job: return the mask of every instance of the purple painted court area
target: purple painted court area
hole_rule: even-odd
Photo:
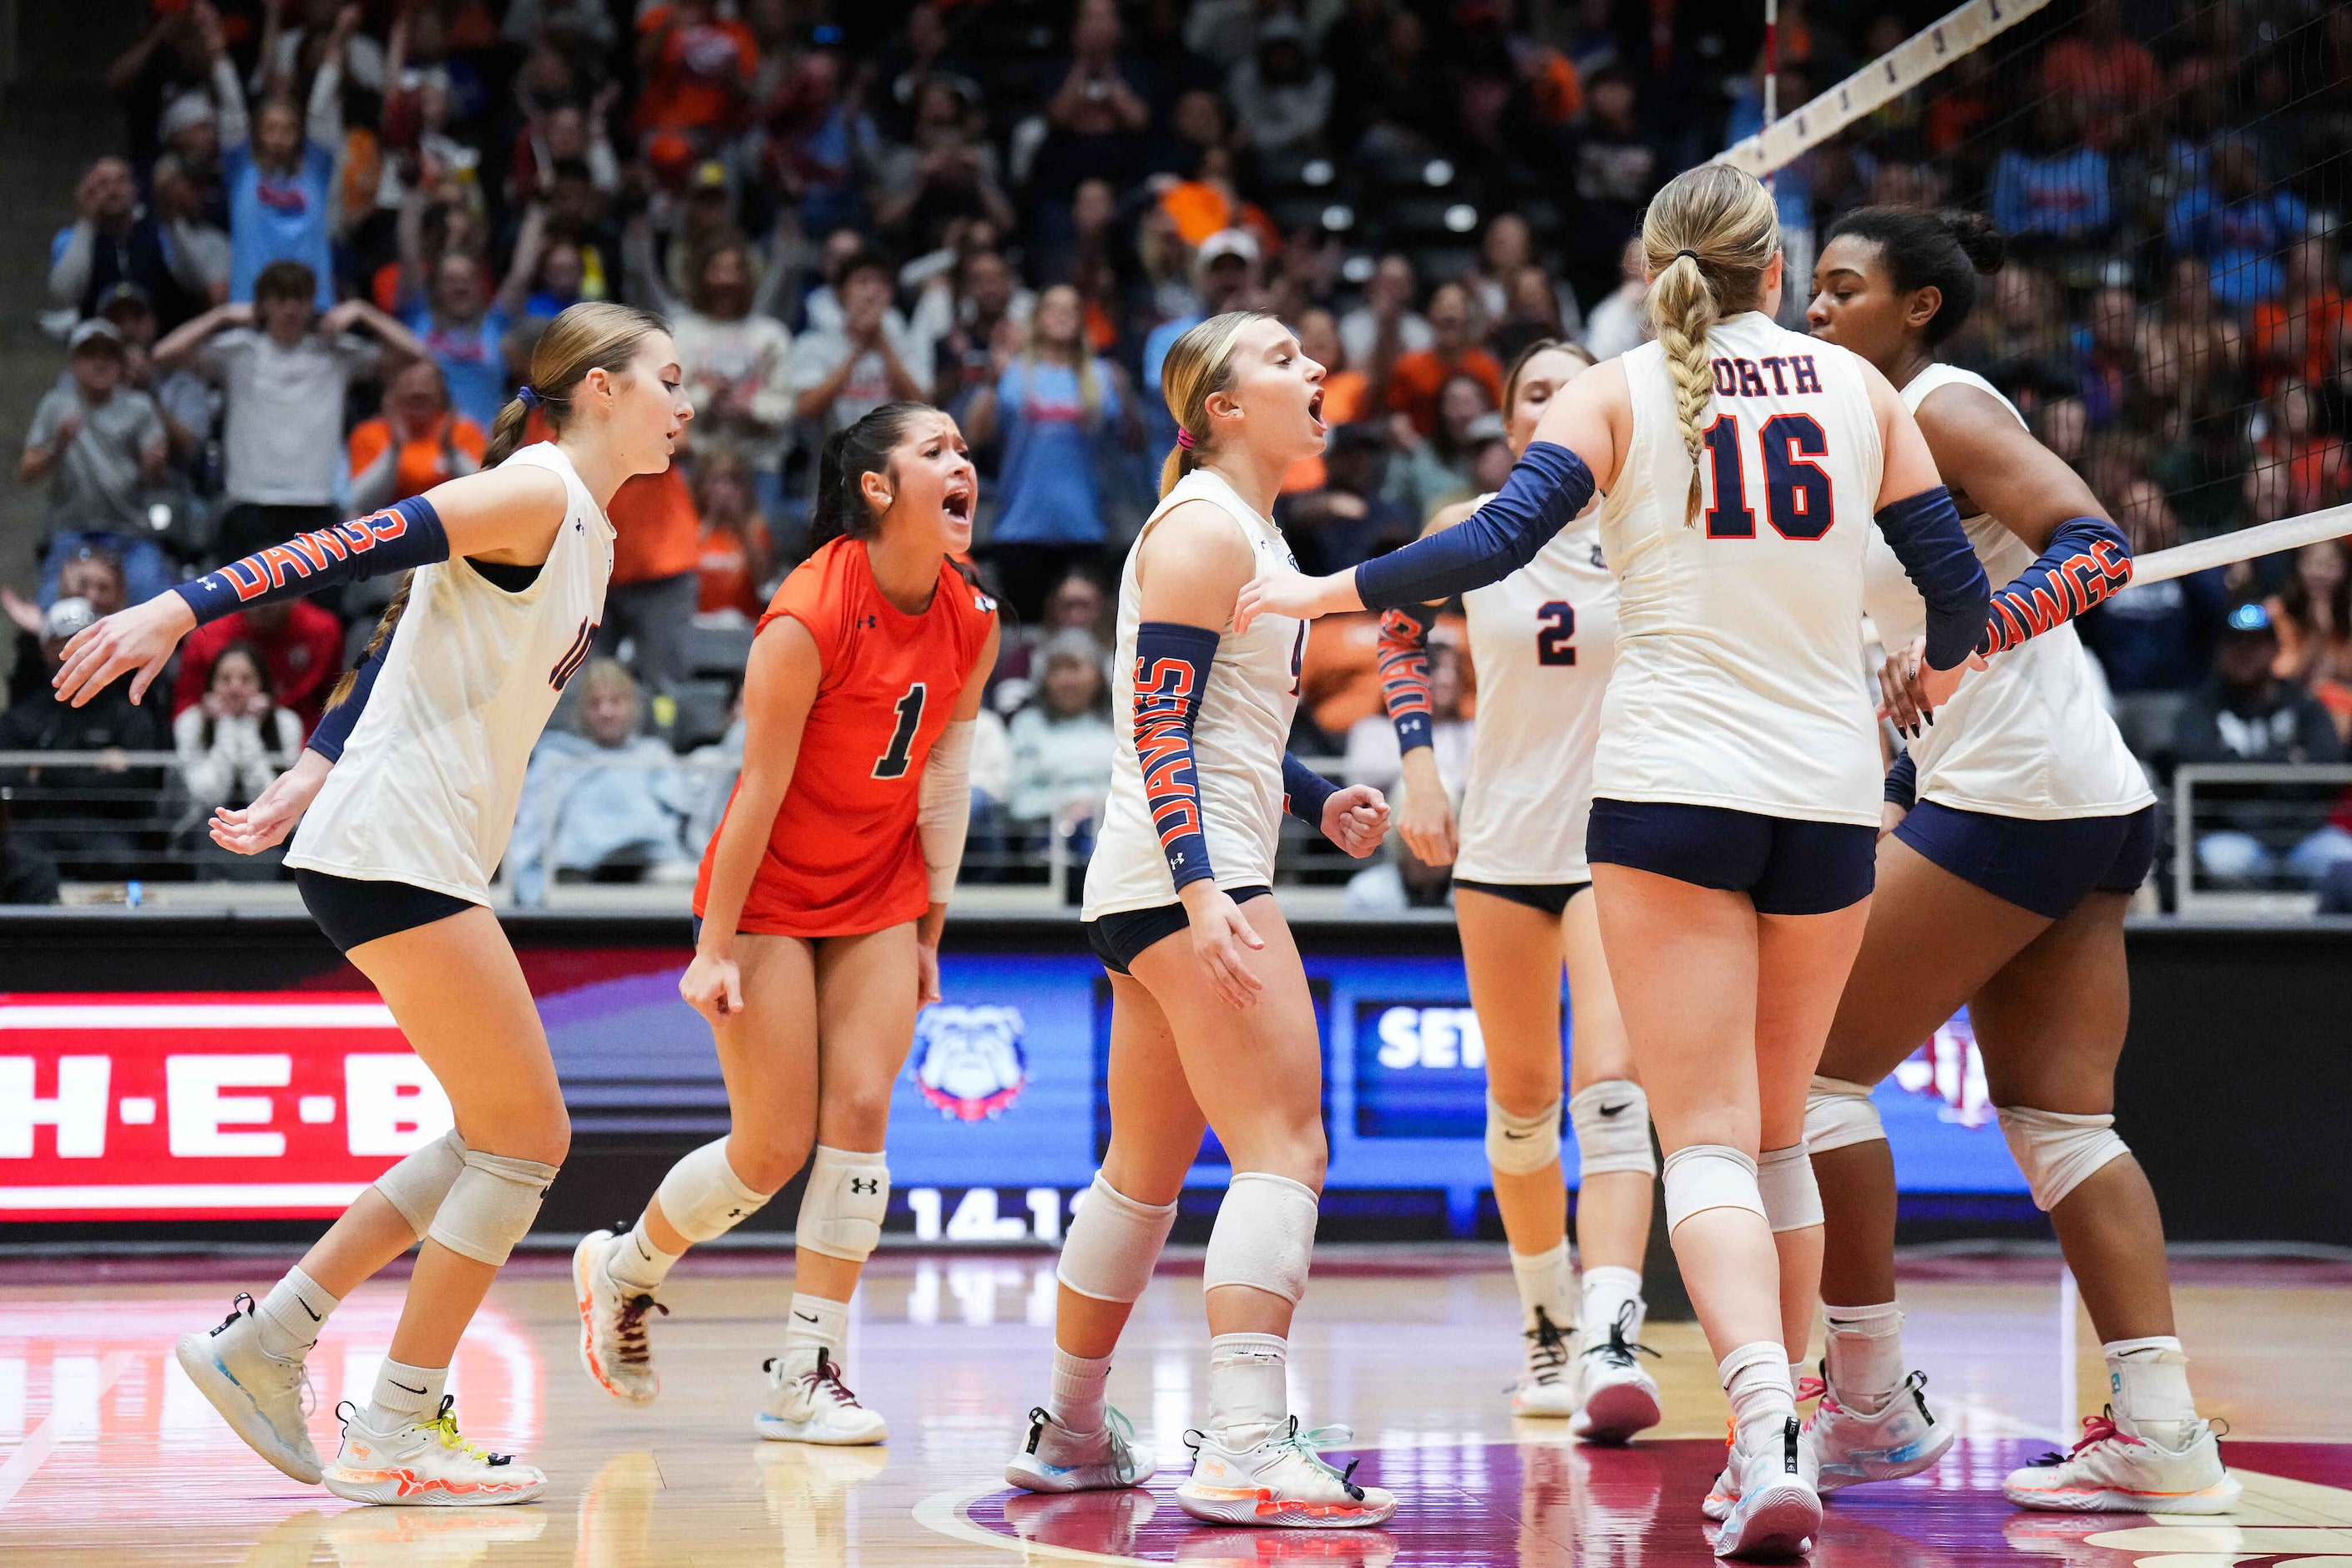
[[[1607,1450],[1567,1443],[1477,1443],[1363,1450],[1356,1479],[1396,1490],[1402,1505],[1388,1527],[1375,1530],[1237,1530],[1198,1526],[1180,1510],[1173,1495],[1181,1469],[1161,1473],[1146,1489],[1054,1497],[1000,1491],[970,1505],[969,1519],[986,1530],[1046,1545],[1158,1563],[1318,1565],[1321,1568],[1381,1568],[1386,1564],[1508,1565],[1512,1568],[1711,1568],[1710,1533],[1696,1507],[1724,1457],[1721,1442],[1681,1439]],[[2133,1554],[2086,1543],[2087,1535],[2128,1525],[2132,1516],[2032,1514],[2010,1508],[1999,1491],[2003,1475],[2048,1449],[2042,1442],[1960,1442],[1934,1474],[1849,1491],[1833,1500],[1811,1560],[1819,1568],[1949,1568],[2052,1559],[2052,1568],[2131,1568]],[[2352,1479],[2352,1448],[2328,1445],[2228,1445],[2232,1463],[2337,1487]]]

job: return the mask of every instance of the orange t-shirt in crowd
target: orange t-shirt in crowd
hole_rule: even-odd
[[[386,504],[416,495],[455,476],[448,461],[443,437],[478,466],[486,450],[487,437],[480,426],[464,416],[446,414],[429,435],[404,443],[397,462],[395,489]],[[348,458],[351,473],[357,475],[373,465],[383,455],[392,440],[389,422],[381,416],[363,421],[354,427],[349,439]]]
[[[2252,318],[2252,340],[2263,396],[2272,395],[2283,375],[2297,375],[2315,388],[2330,379],[2336,338],[2347,313],[2346,300],[2336,290],[2327,288],[2295,309],[2303,320],[2295,321],[2284,300],[2268,300],[2256,304]],[[2289,333],[2301,331],[2301,359],[2296,358]]]
[[[746,89],[758,69],[759,51],[755,35],[740,21],[717,18],[698,25],[678,26],[670,30],[653,69],[647,73],[635,114],[638,132],[702,128],[719,124],[734,106],[739,89]],[[664,4],[646,11],[636,24],[640,37],[654,34],[669,21],[673,7]]]
[[[625,481],[614,497],[607,512],[615,532],[611,582],[616,585],[652,581],[698,571],[700,555],[700,519],[690,489],[676,461],[661,473],[638,475]]]
[[[763,520],[755,516],[747,520],[742,533],[713,524],[705,524],[700,532],[698,562],[699,585],[698,611],[734,609],[752,617],[761,613],[745,535],[755,541],[763,553],[770,548],[769,530]]]
[[[1321,417],[1328,430],[1355,422],[1369,414],[1369,380],[1363,373],[1350,370],[1332,373],[1323,381],[1324,401]],[[1282,494],[1297,493],[1323,488],[1327,478],[1324,459],[1319,456],[1295,463],[1282,485]]]
[[[1500,407],[1504,385],[1504,368],[1487,350],[1473,345],[1453,363],[1447,363],[1432,348],[1401,355],[1392,364],[1388,389],[1389,409],[1406,414],[1421,435],[1427,436],[1435,428],[1438,396],[1445,382],[1456,374],[1473,375],[1487,388],[1492,405]]]
[[[786,577],[759,624],[761,629],[782,616],[800,621],[815,642],[822,668],[818,690],[802,734],[794,768],[737,928],[742,932],[816,938],[869,933],[919,918],[929,907],[928,876],[918,836],[919,783],[932,746],[949,721],[996,620],[994,603],[943,558],[931,605],[917,616],[893,606],[877,588],[864,542],[843,538],[828,542]],[[705,910],[723,822],[703,858],[694,899],[698,919]]]

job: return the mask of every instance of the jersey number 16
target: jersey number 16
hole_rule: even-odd
[[[1765,420],[1759,433],[1759,448],[1764,472],[1768,520],[1776,532],[1789,541],[1816,541],[1828,531],[1835,520],[1828,471],[1808,459],[1827,457],[1827,443],[1822,426],[1810,414],[1781,414]],[[1750,539],[1756,535],[1756,516],[1749,503],[1738,416],[1723,414],[1705,432],[1704,438],[1712,481],[1712,500],[1705,513],[1708,539]]]

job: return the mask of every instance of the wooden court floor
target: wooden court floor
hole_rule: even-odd
[[[1171,1264],[1145,1299],[1112,1379],[1112,1394],[1168,1469],[1145,1490],[1055,1500],[1007,1497],[997,1476],[1047,1377],[1052,1259],[1039,1256],[881,1256],[856,1307],[848,1380],[894,1426],[886,1449],[821,1449],[761,1442],[750,1426],[788,1290],[784,1257],[737,1253],[693,1258],[674,1279],[654,1333],[666,1390],[652,1410],[628,1412],[598,1394],[576,1363],[574,1319],[561,1258],[522,1259],[498,1286],[459,1358],[452,1384],[467,1434],[542,1466],[553,1483],[541,1505],[473,1510],[360,1509],[279,1477],[232,1438],[171,1361],[174,1335],[217,1322],[235,1289],[262,1289],[282,1260],[119,1265],[0,1262],[0,1563],[487,1564],[784,1564],[790,1567],[1139,1561],[1240,1564],[1491,1563],[1669,1568],[1709,1563],[1696,1505],[1720,1458],[1725,1405],[1694,1325],[1652,1326],[1669,1420],[1646,1442],[1612,1453],[1570,1445],[1558,1425],[1511,1421],[1503,1391],[1515,1368],[1515,1302],[1500,1248],[1324,1249],[1294,1343],[1292,1404],[1310,1424],[1349,1423],[1363,1470],[1405,1500],[1382,1531],[1215,1531],[1191,1527],[1167,1493],[1182,1472],[1181,1432],[1202,1416],[1203,1342],[1197,1262]],[[2096,1345],[2053,1261],[1915,1264],[1904,1282],[1914,1356],[1963,1439],[1936,1474],[1840,1498],[1813,1557],[1830,1568],[1930,1568],[2042,1557],[2063,1568],[2224,1568],[2238,1563],[2352,1567],[2352,1266],[2194,1262],[2179,1269],[2181,1326],[2203,1407],[2231,1424],[2225,1453],[2248,1484],[2241,1513],[2224,1521],[2017,1514],[2000,1500],[1998,1481],[2104,1400]],[[397,1281],[371,1285],[338,1312],[310,1362],[320,1400],[313,1433],[330,1453],[336,1401],[365,1395],[397,1310]]]

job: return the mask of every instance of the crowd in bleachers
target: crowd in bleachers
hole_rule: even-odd
[[[730,709],[751,622],[799,552],[822,436],[888,398],[929,398],[962,421],[984,478],[978,563],[1010,615],[979,756],[973,875],[1014,875],[1058,844],[1082,860],[1108,763],[1108,594],[1174,435],[1156,383],[1168,345],[1192,321],[1243,303],[1277,310],[1326,366],[1331,449],[1291,476],[1277,514],[1306,571],[1337,570],[1411,538],[1433,509],[1499,482],[1503,369],[1530,342],[1566,336],[1606,358],[1644,335],[1636,226],[1658,184],[1762,123],[1759,18],[1737,6],[1559,0],[1542,30],[1514,0],[958,0],[854,8],[810,0],[162,0],[110,69],[124,143],[81,174],[47,279],[60,369],[26,434],[18,477],[47,496],[38,558],[0,563],[18,645],[0,751],[177,751],[177,769],[7,769],[18,868],[47,848],[71,878],[276,872],[206,853],[205,811],[248,799],[305,733],[388,596],[389,584],[205,627],[143,704],[118,691],[77,712],[46,702],[47,662],[79,624],[216,562],[469,472],[544,323],[575,300],[622,298],[670,317],[697,411],[680,462],[616,496],[614,579],[599,651],[535,763],[511,872],[526,899],[554,879],[690,873],[742,740]],[[1979,51],[1779,174],[1794,279],[1836,213],[1873,200],[1983,206],[2008,234],[2014,258],[1948,353],[1993,378],[2147,550],[2352,499],[2352,347],[2338,244],[2352,119],[2352,10],[2298,0],[2059,0],[2047,27]],[[2352,725],[2352,584],[2338,544],[2121,594],[2085,624],[2135,746],[2147,761],[2336,761]],[[1297,748],[1381,782],[1373,626],[1340,616],[1311,639]],[[1909,13],[1781,0],[1777,104],[1784,114],[1907,34]],[[2342,827],[2287,838],[2269,821],[2213,837],[2207,869],[2245,882],[2307,882],[2352,846]],[[1444,889],[1407,867],[1364,897],[1426,902]],[[37,841],[46,813],[118,826]]]

